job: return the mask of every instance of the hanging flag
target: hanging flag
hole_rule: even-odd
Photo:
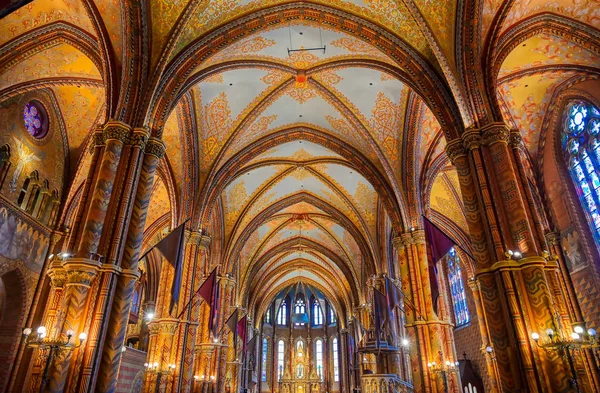
[[[205,300],[210,307],[212,307],[215,294],[216,284],[216,267],[209,275],[202,285],[198,288],[197,294]]]
[[[247,316],[244,316],[237,324],[237,332],[238,338],[239,336],[242,341],[242,350],[245,354],[246,351],[247,345],[246,338],[247,340]]]
[[[435,313],[438,314],[437,306],[439,295],[439,289],[437,277],[437,270],[436,263],[449,252],[451,248],[455,246],[455,242],[430,221],[430,220],[423,216],[424,220],[424,227],[427,245],[428,265],[430,285],[431,286],[432,304]]]
[[[378,290],[374,288],[373,290],[374,300],[375,327],[375,332],[377,340],[377,345],[379,346],[380,339],[383,328],[388,318],[388,314],[387,297]]]
[[[364,335],[364,329],[356,317],[353,317],[354,336],[355,336],[356,341],[360,346],[360,344],[363,339]]]
[[[394,284],[390,278],[386,276],[385,278],[386,292],[388,305],[391,311],[395,309],[393,308],[401,306],[401,300],[403,297],[403,295],[399,288]]]
[[[212,331],[213,339],[218,340],[218,334],[217,330],[218,326],[218,320],[219,312],[218,307],[220,299],[220,286],[218,280],[215,285],[214,294],[211,305],[210,309],[209,324],[209,331]]]
[[[238,333],[237,329],[239,310],[237,307],[234,312],[231,315],[226,322],[226,326],[228,326],[229,330],[233,333],[234,351],[237,355],[237,341]]]
[[[183,256],[184,252],[183,248],[184,244],[184,236],[185,222],[184,222],[160,241],[155,247],[161,252],[163,256],[175,269],[173,282],[171,288],[171,301],[169,311],[171,313],[175,304],[178,302],[180,293],[181,283],[181,278],[183,266]]]

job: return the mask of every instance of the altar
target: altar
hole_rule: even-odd
[[[321,393],[323,390],[323,384],[322,379],[317,373],[310,360],[306,349],[306,345],[303,339],[298,339],[294,348],[294,355],[292,361],[288,363],[286,368],[279,380],[279,393]]]

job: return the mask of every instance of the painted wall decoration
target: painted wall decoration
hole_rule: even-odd
[[[23,262],[27,268],[37,273],[41,271],[49,244],[49,237],[47,233],[27,222],[19,215],[4,206],[0,205],[0,255],[11,260],[17,260]]]
[[[587,262],[582,247],[578,231],[573,228],[569,228],[561,234],[561,246],[564,252],[565,260],[570,271],[573,272],[587,266]]]
[[[66,139],[64,135],[61,118],[57,115],[58,105],[50,91],[43,90],[33,93],[29,93],[6,100],[0,104],[0,123],[2,127],[0,134],[0,146],[6,144],[10,146],[11,155],[10,160],[11,164],[4,182],[0,188],[0,193],[12,203],[18,206],[19,193],[23,186],[26,179],[35,171],[37,171],[40,186],[47,180],[49,192],[56,191],[59,198],[62,192],[65,173],[65,151]],[[24,109],[28,103],[33,101],[43,106],[48,116],[48,130],[46,135],[40,139],[29,134],[23,116]]]

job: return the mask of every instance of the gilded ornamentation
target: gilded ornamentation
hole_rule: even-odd
[[[315,98],[317,95],[314,89],[311,84],[307,82],[301,83],[296,82],[291,87],[286,90],[286,94],[295,100],[299,103],[302,104],[313,98]]]
[[[510,132],[508,128],[503,122],[499,124],[493,124],[481,129],[481,134],[483,142],[487,145],[493,144],[497,142],[508,142]]]
[[[482,138],[479,132],[479,130],[475,129],[469,129],[463,133],[462,138],[464,146],[470,151],[470,150],[477,149],[481,146],[482,142]]]
[[[453,164],[454,164],[456,159],[463,156],[467,155],[468,151],[465,147],[461,139],[455,139],[455,140],[448,142],[446,146],[446,153]]]
[[[166,146],[164,142],[161,140],[153,137],[149,139],[146,145],[145,149],[145,153],[153,155],[160,159],[164,156],[166,150]]]

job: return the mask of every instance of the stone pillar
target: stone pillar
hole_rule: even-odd
[[[132,297],[136,280],[139,278],[138,264],[140,251],[154,176],[159,160],[165,152],[165,145],[159,140],[151,138],[146,146],[141,171],[134,201],[124,253],[121,263],[121,272],[118,276],[111,306],[108,326],[101,327],[106,331],[97,385],[97,389],[101,391],[111,391],[115,389],[120,360],[125,337]]]
[[[448,333],[451,327],[448,321],[440,321],[433,309],[429,273],[424,234],[423,230],[415,230],[409,233],[402,234],[392,241],[398,255],[398,260],[402,289],[405,295],[406,325],[410,343],[410,357],[413,382],[416,392],[444,392],[444,385],[439,377],[430,371],[428,363],[442,364],[447,360],[456,362],[453,335]],[[457,393],[461,390],[457,374],[451,372],[448,376],[450,391]]]
[[[72,258],[61,263],[67,274],[67,280],[63,303],[64,319],[61,324],[60,330],[62,339],[66,341],[66,334],[67,330],[72,329],[77,337],[83,331],[84,323],[84,312],[87,308],[88,294],[93,280],[100,269],[100,263],[96,261],[84,258]],[[50,381],[50,392],[55,393],[60,393],[64,391],[71,360],[71,352],[63,352],[55,359],[54,369]]]
[[[539,332],[544,339],[546,329],[551,328],[565,337],[570,337],[570,326],[565,327],[559,311],[564,302],[558,292],[552,290],[557,265],[544,249],[545,245],[538,234],[543,217],[532,217],[540,212],[529,208],[527,196],[519,179],[524,172],[520,158],[508,148],[509,132],[504,124],[493,123],[480,129],[470,129],[464,133],[461,140],[449,141],[446,150],[458,173],[476,262],[475,278],[479,284],[481,321],[485,324],[485,334],[494,350],[500,391],[533,391],[537,392],[568,391],[570,374],[566,362],[555,353],[539,348],[531,338],[531,332]],[[508,250],[522,253],[509,255]]]

